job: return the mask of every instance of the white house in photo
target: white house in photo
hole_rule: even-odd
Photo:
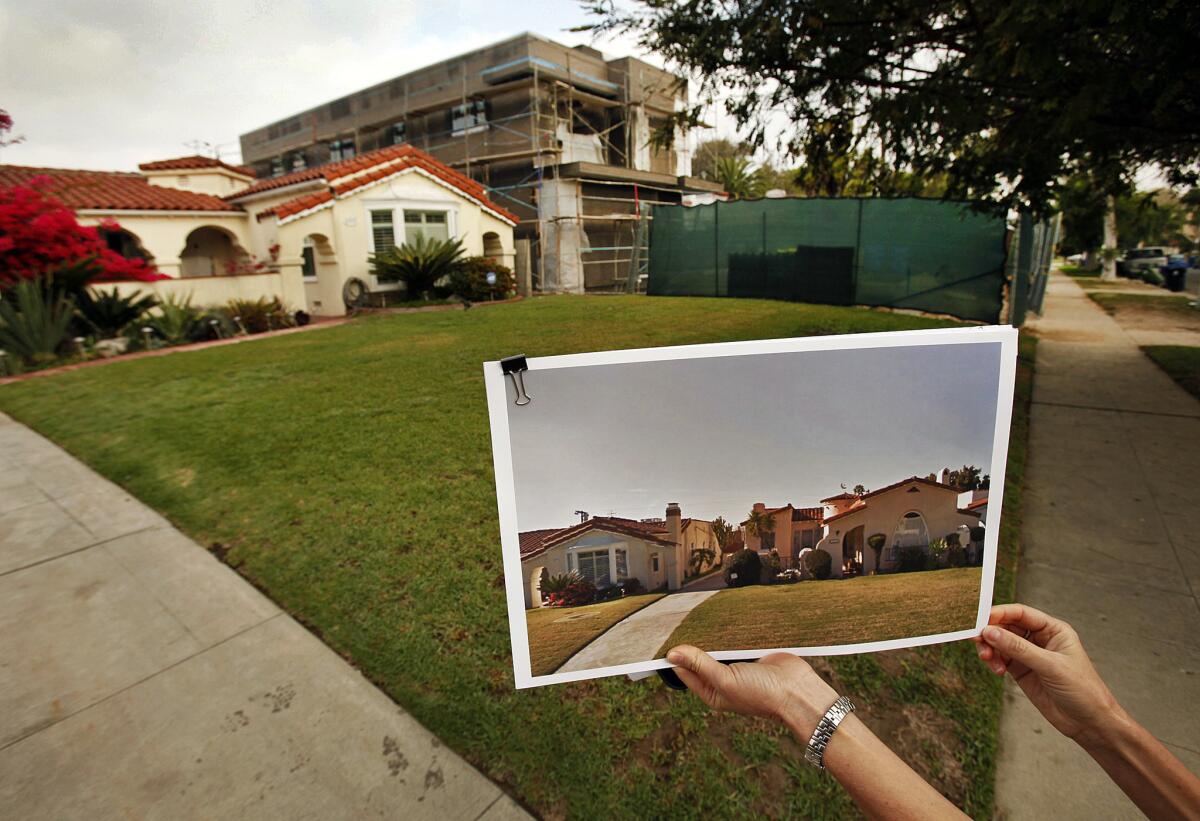
[[[511,267],[515,256],[513,230],[518,218],[489,199],[482,185],[410,145],[397,145],[259,181],[252,170],[201,155],[144,163],[137,173],[39,168],[0,164],[0,188],[30,184],[40,177],[48,193],[73,209],[82,225],[118,222],[120,231],[101,230],[112,249],[126,256],[143,258],[167,278],[157,283],[123,283],[119,289],[192,296],[195,305],[217,305],[234,298],[278,297],[288,309],[329,316],[345,314],[344,290],[362,287],[375,291],[398,290],[402,285],[378,282],[370,272],[368,254],[419,235],[461,239],[467,255],[487,256]]]
[[[642,521],[616,517],[597,516],[568,527],[527,531],[519,533],[525,608],[542,607],[541,583],[548,577],[575,572],[600,588],[636,577],[647,591],[662,588],[672,591],[681,589],[689,572],[689,561],[693,552],[702,549],[712,550],[712,560],[704,563],[702,571],[721,561],[721,551],[708,521],[682,517],[679,504],[669,503],[665,518]]]

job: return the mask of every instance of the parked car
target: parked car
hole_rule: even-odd
[[[1171,254],[1164,265],[1160,266],[1159,270],[1164,280],[1164,287],[1173,292],[1179,292],[1184,290],[1186,273],[1192,263],[1186,255],[1178,254]]]
[[[1141,269],[1148,268],[1157,269],[1166,264],[1170,252],[1167,248],[1155,246],[1128,250],[1124,256],[1116,262],[1117,271],[1118,275],[1131,278],[1141,278]]]

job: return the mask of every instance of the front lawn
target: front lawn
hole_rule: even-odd
[[[526,619],[532,676],[551,674],[586,645],[623,619],[662,597],[662,592],[624,597],[618,600],[577,607],[562,608],[548,607],[526,611]]]
[[[1157,293],[1143,294],[1088,292],[1088,296],[1109,314],[1124,328],[1131,330],[1151,330],[1160,331],[1183,330],[1200,331],[1200,309],[1188,305],[1191,300],[1188,296],[1174,294],[1160,289]]]
[[[1141,350],[1176,382],[1195,397],[1200,400],[1200,347],[1174,346],[1144,346]]]
[[[672,633],[658,656],[678,644],[688,643],[709,650],[731,650],[760,647],[794,647],[839,645],[951,632],[974,628],[977,613],[981,578],[981,568],[953,568],[933,571],[860,577],[846,580],[806,581],[787,585],[751,586],[721,591],[697,606]]]
[[[473,310],[372,316],[326,330],[80,370],[0,387],[0,408],[49,437],[150,504],[272,596],[441,738],[537,813],[552,817],[734,817],[752,814],[840,819],[853,811],[840,787],[802,762],[799,750],[780,728],[755,720],[712,714],[697,700],[665,690],[655,679],[634,683],[622,678],[514,691],[481,361],[521,352],[534,356],[617,348],[947,326],[950,322],[862,309],[753,300],[621,297],[550,297]],[[852,695],[883,738],[973,815],[990,818],[1000,688],[966,643],[815,663],[839,688]],[[1010,459],[1002,560],[1014,549],[1020,466]],[[1024,340],[1012,456],[1023,455],[1030,358]]]

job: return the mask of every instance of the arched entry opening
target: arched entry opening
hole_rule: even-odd
[[[543,606],[542,586],[548,578],[549,574],[544,566],[537,566],[532,568],[529,572],[527,587],[527,593],[526,608],[539,608]]]
[[[228,231],[212,226],[202,226],[189,233],[186,239],[184,248],[180,255],[181,277],[197,277],[214,276],[239,273],[239,269],[249,263],[249,256]]]
[[[842,542],[842,557],[843,577],[861,574],[863,567],[864,525],[860,525],[846,532]]]
[[[153,257],[144,247],[140,238],[128,230],[118,227],[107,227],[102,225],[97,227],[97,232],[109,249],[127,259],[137,259],[142,260],[149,264],[153,264]]]
[[[303,262],[302,269],[303,277],[306,282],[316,282],[327,278],[332,274],[337,272],[330,269],[336,268],[336,261],[331,243],[324,234],[314,233],[304,237],[301,255]]]
[[[485,232],[482,237],[483,243],[483,256],[494,260],[498,262],[503,263],[504,250],[499,235],[495,232]]]

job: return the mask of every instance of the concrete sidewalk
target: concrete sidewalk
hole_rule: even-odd
[[[320,819],[379,817],[479,819],[523,818],[526,813],[300,625],[161,517],[41,437],[0,413],[0,818],[105,819],[271,818]]]
[[[1048,288],[1044,316],[1031,324],[1039,338],[1022,530],[1023,559],[1018,578],[1018,599],[1073,623],[1100,672],[1124,707],[1176,753],[1193,771],[1200,772],[1200,568],[1200,403],[1177,386],[1139,351],[1134,341],[1069,278],[1055,273]],[[1141,814],[1085,753],[1050,727],[1009,679],[1001,722],[996,816],[1008,819],[1140,818]]]

